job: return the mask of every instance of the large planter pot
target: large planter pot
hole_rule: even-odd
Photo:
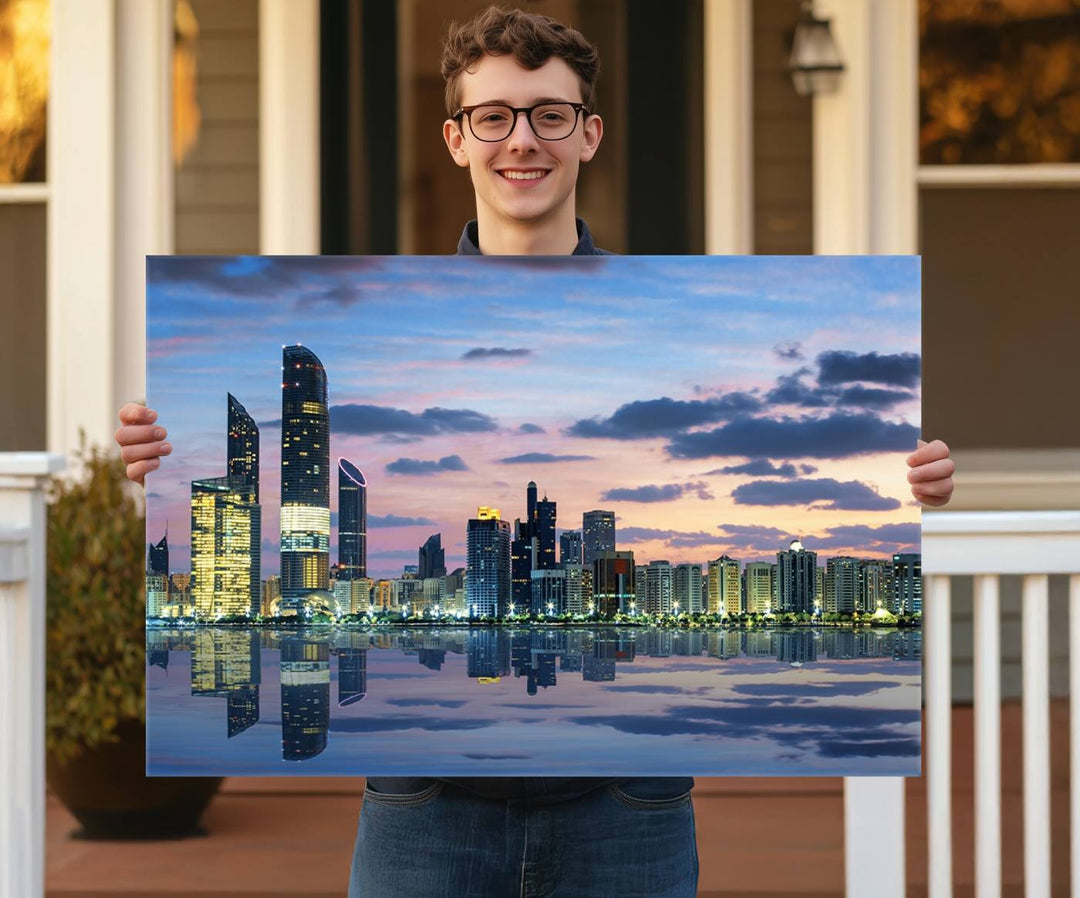
[[[46,758],[47,784],[83,827],[74,834],[79,838],[120,840],[181,838],[204,833],[199,824],[201,815],[221,783],[220,777],[146,777],[145,772],[145,727],[139,721],[123,721],[118,726],[119,742],[104,744],[86,751],[62,765],[49,753]]]

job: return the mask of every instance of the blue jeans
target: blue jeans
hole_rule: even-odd
[[[695,898],[699,870],[691,794],[662,794],[656,779],[627,780],[557,804],[542,805],[526,800],[493,800],[479,797],[451,783],[418,778],[409,793],[383,793],[365,789],[350,879],[349,898],[444,898],[529,898],[548,895],[557,898],[590,898],[642,896],[653,898]]]

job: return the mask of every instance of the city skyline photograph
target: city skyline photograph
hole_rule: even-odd
[[[337,563],[338,469],[343,458],[366,478],[367,576],[397,577],[429,536],[440,532],[448,570],[466,565],[466,523],[485,505],[509,521],[526,518],[526,483],[557,504],[556,530],[581,530],[583,513],[599,508],[615,511],[618,548],[634,550],[637,561],[703,562],[723,554],[746,562],[773,557],[795,537],[820,554],[877,557],[918,550],[918,510],[908,491],[903,460],[919,435],[919,268],[915,257],[751,258],[635,258],[478,260],[450,258],[243,258],[151,258],[148,263],[148,402],[158,410],[175,448],[148,488],[147,541],[156,543],[168,528],[173,571],[190,566],[191,482],[225,475],[229,401],[239,403],[258,428],[262,577],[279,573],[282,348],[302,344],[324,366],[329,420],[331,564]]]

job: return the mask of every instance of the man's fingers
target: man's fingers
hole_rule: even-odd
[[[129,425],[118,428],[114,435],[117,443],[122,446],[127,446],[162,441],[167,435],[167,431],[162,427],[150,424],[146,425]]]
[[[171,445],[166,442],[151,442],[147,443],[138,443],[124,446],[121,450],[121,456],[124,462],[129,464],[147,459],[156,459],[162,455],[168,455],[172,449]]]
[[[121,423],[126,425],[131,424],[150,424],[156,421],[157,415],[156,411],[138,403],[128,402],[120,409],[119,416]]]
[[[949,448],[942,440],[935,440],[929,443],[925,443],[920,440],[918,449],[907,457],[907,464],[911,467],[942,459],[949,458]]]
[[[144,485],[144,479],[146,474],[156,470],[160,464],[158,457],[144,460],[135,462],[127,465],[126,476],[131,480],[141,485]]]
[[[919,492],[914,492],[915,498],[921,503],[928,506],[937,507],[944,506],[949,502],[950,496],[936,496],[927,494],[923,494]]]
[[[941,497],[949,497],[953,491],[954,487],[951,476],[946,478],[925,483],[920,483],[916,486],[912,486],[912,494],[921,500],[924,496]]]
[[[955,464],[951,459],[947,458],[920,465],[910,470],[907,474],[907,478],[910,483],[923,483],[951,478],[955,471]]]

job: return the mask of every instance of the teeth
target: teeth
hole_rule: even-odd
[[[542,178],[547,172],[542,171],[523,172],[511,171],[503,171],[501,173],[504,178],[515,180],[526,180]]]

